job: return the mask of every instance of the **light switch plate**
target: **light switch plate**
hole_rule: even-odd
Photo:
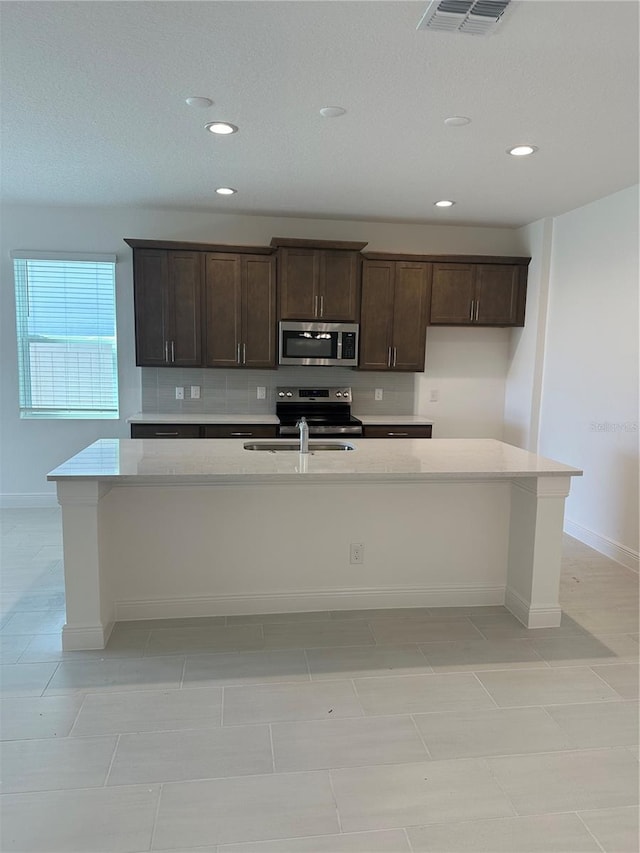
[[[431,389],[430,394],[430,402],[438,402],[439,400],[439,390],[437,389]]]
[[[375,400],[380,402],[383,398],[383,389],[381,388],[376,388],[375,391]]]
[[[264,386],[257,386],[257,399],[262,400],[266,399],[266,387]]]
[[[184,387],[179,386],[175,386],[175,399],[178,400],[184,400]]]
[[[190,386],[190,391],[191,399],[200,399],[200,386],[194,385]]]

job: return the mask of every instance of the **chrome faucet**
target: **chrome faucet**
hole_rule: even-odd
[[[300,433],[300,453],[309,454],[309,428],[305,417],[303,415],[296,425],[299,429]]]

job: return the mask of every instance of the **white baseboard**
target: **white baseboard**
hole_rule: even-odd
[[[505,587],[475,587],[349,590],[333,590],[233,595],[162,599],[116,601],[116,621],[162,618],[183,618],[209,616],[320,611],[333,610],[411,607],[478,606],[504,604]]]
[[[56,508],[58,504],[56,492],[47,493],[6,493],[0,494],[0,509],[19,509],[23,508],[27,509],[40,508]]]
[[[104,649],[107,643],[113,628],[113,621],[105,626],[101,625],[77,626],[64,625],[62,631],[62,646],[65,651],[69,651],[99,649]]]
[[[530,603],[525,601],[520,595],[508,587],[506,588],[504,606],[526,627],[530,629],[548,627],[558,627],[561,621],[562,611],[560,606],[531,607]]]
[[[566,533],[591,547],[606,556],[637,573],[639,569],[639,553],[614,540],[608,538],[594,532],[572,521],[565,519],[564,528]]]

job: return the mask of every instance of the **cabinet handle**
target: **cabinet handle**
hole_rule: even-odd
[[[165,362],[169,362],[168,348],[169,344],[167,340],[166,342],[165,340],[164,349],[165,359],[164,357]]]
[[[387,367],[391,368],[392,352],[392,348],[388,347]]]
[[[324,314],[324,297],[322,294],[320,297],[320,317],[322,318]]]
[[[176,432],[163,432],[157,431],[153,434],[156,436],[178,436],[180,432],[174,431]]]
[[[237,351],[236,360],[237,364],[241,364],[241,343],[237,343]]]
[[[476,303],[475,316],[475,321],[478,322],[480,300],[478,299]]]
[[[173,340],[171,342],[171,360],[174,364],[175,360],[175,344]]]
[[[246,364],[246,343],[243,343],[243,356],[242,363],[245,364]]]
[[[393,365],[391,366],[395,367],[396,366],[397,358],[397,348],[395,347],[393,347]]]
[[[319,316],[318,311],[318,296],[317,293],[314,297],[314,316],[317,317]]]
[[[245,437],[249,437],[253,436],[253,432],[231,432],[230,435],[232,436]]]
[[[470,322],[473,322],[474,312],[474,300],[471,300],[470,307]]]
[[[401,436],[406,438],[409,434],[405,432],[388,432],[387,435],[393,437]]]

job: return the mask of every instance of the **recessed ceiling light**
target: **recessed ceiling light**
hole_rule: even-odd
[[[440,200],[436,202],[435,201],[434,206],[441,208],[447,208],[452,207],[455,203],[454,201],[450,200]]]
[[[328,106],[320,109],[320,114],[324,117],[336,117],[344,115],[346,113],[346,109],[338,106]]]
[[[193,107],[202,108],[207,108],[212,106],[214,102],[210,99],[206,97],[196,97],[195,96],[186,98],[186,104]]]
[[[232,195],[236,193],[237,193],[237,189],[228,187],[220,187],[216,189],[216,193],[222,195]]]
[[[467,117],[463,116],[452,116],[445,119],[444,122],[445,125],[454,127],[467,125],[467,124],[471,123],[471,119]]]
[[[216,121],[205,124],[205,128],[212,133],[222,135],[227,135],[232,134],[238,131],[238,127],[230,123],[222,121]]]
[[[529,145],[518,145],[507,150],[507,154],[518,157],[531,155],[537,151],[537,147]]]

